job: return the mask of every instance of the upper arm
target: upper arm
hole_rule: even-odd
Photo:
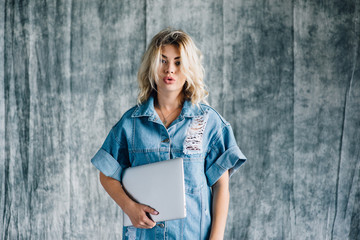
[[[212,186],[213,190],[220,188],[227,188],[228,190],[229,186],[229,171],[225,171],[214,185]]]

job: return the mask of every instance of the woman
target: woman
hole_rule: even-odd
[[[203,103],[207,95],[203,81],[204,72],[201,62],[201,54],[190,37],[182,31],[166,29],[155,35],[143,57],[138,76],[140,91],[138,98],[138,105],[128,110],[111,130],[102,147],[91,161],[100,171],[100,181],[107,192],[129,217],[134,227],[123,227],[123,239],[223,239],[229,203],[229,178],[234,172],[246,159],[237,146],[231,127],[214,109]],[[121,181],[122,172],[125,168],[179,157],[184,158],[184,171],[186,198],[187,215],[186,219],[181,219],[155,223],[146,214],[159,214],[156,210],[148,206],[133,202],[122,188]]]

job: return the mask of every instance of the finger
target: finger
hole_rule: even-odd
[[[143,228],[153,228],[156,224],[151,218],[150,214],[144,210],[146,209],[144,208],[143,207],[144,212],[143,212],[140,217],[137,221],[137,223],[138,227]],[[144,206],[146,207],[145,204]]]
[[[158,215],[159,213],[159,212],[152,208],[148,206],[145,206],[144,211],[154,215]]]
[[[150,220],[150,223],[148,218],[149,217],[145,216],[141,218],[137,223],[133,224],[136,228],[142,228],[147,229],[151,228],[156,225],[154,222]]]
[[[146,227],[149,228],[153,228],[156,224],[156,223],[147,217],[144,219],[143,220],[143,221]]]
[[[137,224],[134,224],[135,227],[138,228],[148,229],[153,228],[156,224],[156,223],[150,220],[146,217],[148,219],[143,219],[142,221]]]

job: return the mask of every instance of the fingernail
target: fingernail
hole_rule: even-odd
[[[155,210],[154,213],[156,215],[160,214],[159,213],[159,212]]]

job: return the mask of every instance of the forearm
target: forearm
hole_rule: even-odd
[[[219,239],[223,239],[228,211],[230,194],[229,193],[229,177],[228,172],[225,172],[218,181],[213,188],[213,194],[212,217],[212,223],[210,239],[218,240]]]
[[[150,219],[147,215],[149,213],[157,216],[158,212],[150,207],[142,204],[137,203],[130,198],[126,193],[123,188],[120,182],[110,177],[105,176],[104,174],[100,172],[100,181],[102,185],[106,191],[110,196],[121,208],[129,217],[133,225],[138,228],[151,228],[155,226],[155,222]]]
[[[127,208],[132,207],[132,205],[136,203],[127,195],[122,186],[120,182],[115,179],[106,176],[102,173],[100,171],[100,181],[102,185],[106,191],[110,196],[121,208],[124,212],[127,212]]]

